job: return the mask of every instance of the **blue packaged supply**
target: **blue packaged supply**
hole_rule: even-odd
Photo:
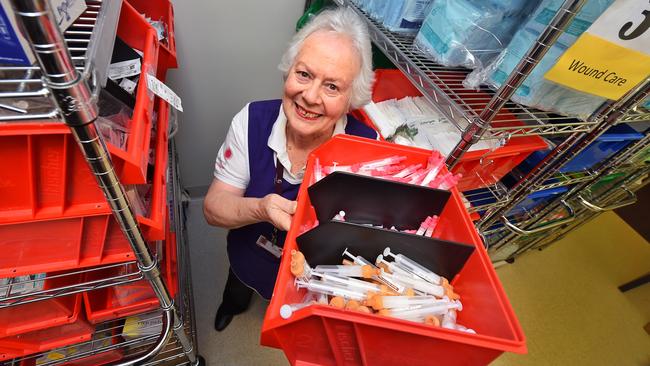
[[[35,59],[29,45],[19,32],[12,11],[8,4],[9,3],[0,3],[0,64],[4,63],[24,66],[31,65]]]
[[[462,66],[470,68],[480,67],[486,64],[500,53],[510,41],[514,32],[521,24],[529,13],[534,9],[535,3],[523,0],[503,1],[457,0],[434,0],[419,32],[414,43],[419,50],[431,56],[437,62],[446,66]]]
[[[583,32],[587,30],[592,23],[612,4],[614,0],[588,0],[564,31],[560,36],[556,42],[561,44],[566,47],[572,45]],[[541,34],[550,23],[553,18],[565,0],[544,0],[537,8],[531,17],[526,23],[524,27]]]
[[[388,7],[389,1],[387,0],[374,0],[372,6],[368,11],[370,17],[374,19],[379,22],[382,22],[385,16],[386,10]]]
[[[388,30],[392,32],[414,34],[418,32],[427,13],[430,4],[433,0],[390,0],[386,6],[385,15],[383,20],[383,24]]]
[[[546,72],[552,68],[563,53],[574,43],[578,36],[583,33],[614,0],[589,0],[575,17],[567,29],[551,47],[533,70],[511,97],[513,101],[530,107],[584,119],[588,118],[606,99],[574,90],[544,79]],[[464,83],[465,87],[475,88],[484,83],[497,90],[535,42],[550,20],[562,3],[560,0],[545,0],[539,6],[528,21],[516,33],[508,45],[497,58],[484,68],[478,68],[468,75]]]

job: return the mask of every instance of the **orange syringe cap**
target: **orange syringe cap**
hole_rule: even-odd
[[[345,306],[345,301],[342,297],[338,296],[334,296],[330,301],[329,305],[330,305],[337,308],[343,309]]]

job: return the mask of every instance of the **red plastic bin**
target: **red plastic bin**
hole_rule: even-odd
[[[109,208],[99,188],[67,126],[61,122],[28,121],[0,124],[0,197],[0,224],[109,213]],[[124,184],[141,184],[146,182],[146,173],[148,161],[154,103],[153,94],[147,90],[146,83],[141,81],[138,87],[135,107],[129,125],[129,136],[125,150],[106,142],[115,168]],[[150,73],[155,74],[158,57],[158,46],[154,29],[130,6],[124,1],[117,33],[129,46],[144,51],[142,74]]]
[[[10,337],[0,338],[0,361],[7,360],[70,345],[81,342],[87,341],[91,339],[94,328],[82,319],[78,319],[76,322],[60,326],[32,332]]]
[[[52,220],[29,221],[16,224],[6,224],[0,221],[0,252],[13,254],[0,256],[0,277],[13,277],[25,274],[71,269],[125,261],[133,258],[133,253],[117,222],[109,211],[99,215],[74,217]],[[148,217],[138,216],[138,220],[147,240],[161,240],[165,238],[166,192],[166,172],[168,156],[168,104],[161,99],[157,99],[156,105],[159,117],[155,143],[156,158],[152,184],[151,204]],[[78,166],[90,174],[86,162],[82,160],[83,166]],[[92,179],[93,188],[101,194],[96,182]],[[102,194],[102,204],[107,205]]]
[[[72,323],[77,320],[81,311],[81,294],[74,294],[66,296],[28,303],[13,307],[8,307],[0,309],[0,338],[7,337]],[[47,273],[43,288],[45,290],[52,289],[74,284],[79,282],[80,277],[72,275],[53,277],[58,275],[58,273]],[[0,298],[0,305],[4,300]]]
[[[160,42],[157,74],[157,78],[163,82],[166,78],[166,73],[168,69],[178,67],[174,30],[174,13],[172,3],[168,0],[128,0],[128,3],[134,7],[138,12],[147,16],[156,21],[161,21],[165,24],[167,33],[166,41]]]
[[[547,144],[539,136],[524,136],[510,139],[507,144],[490,152],[486,149],[473,151],[465,153],[453,171],[455,173],[461,173],[463,177],[458,184],[458,190],[463,191],[479,188],[496,183],[534,151],[541,150],[548,148]],[[393,69],[377,69],[376,74],[376,79],[373,89],[372,99],[375,103],[390,99],[399,99],[409,96],[421,96],[422,94],[407,78],[401,71]],[[505,109],[494,120],[493,125],[501,127],[525,125]],[[372,128],[378,130],[368,115],[361,110],[355,111],[355,115]],[[474,93],[482,99],[490,98],[486,93],[467,91],[467,93]]]
[[[156,309],[159,305],[158,300],[147,280],[140,280],[131,283],[85,292],[83,294],[84,303],[87,319],[93,324],[128,316]],[[120,267],[100,271],[95,271],[96,273],[88,274],[86,278],[89,281],[119,275]]]
[[[171,227],[168,213],[167,220],[167,225],[168,229],[167,236],[165,243],[165,255],[164,266],[162,269],[163,277],[166,281],[165,282],[172,298],[174,298],[178,290],[178,275],[177,268],[178,262],[176,239],[176,232],[171,231]]]
[[[442,212],[433,236],[440,239],[473,245],[475,249],[460,272],[451,282],[462,298],[464,309],[458,315],[458,322],[477,331],[477,335],[371,314],[349,311],[321,305],[314,305],[298,310],[288,320],[280,317],[280,307],[284,304],[301,302],[305,290],[296,290],[290,268],[290,256],[283,255],[272,299],[266,313],[262,329],[261,344],[282,349],[292,365],[394,365],[398,364],[421,365],[486,365],[505,351],[526,353],[525,337],[477,233],[460,199],[458,190],[454,188],[448,201]],[[322,165],[331,165],[334,161],[344,165],[396,155],[407,156],[404,164],[425,163],[431,152],[426,150],[348,136],[338,135],[313,152],[310,157],[304,182],[312,181],[314,157],[318,157]],[[284,245],[285,253],[297,247],[296,238],[302,228],[313,226],[316,218],[305,184],[300,187],[296,214]]]
[[[152,288],[147,280],[140,280],[131,283],[89,291],[83,293],[84,306],[86,314],[86,318],[93,324],[137,314],[156,309],[160,306],[157,298]],[[86,274],[86,280],[88,281],[120,275],[124,267],[120,266]],[[176,281],[176,278],[167,269],[167,264],[170,259],[170,254],[165,247],[165,252],[162,256],[162,261],[159,265],[161,269],[163,280],[167,285]]]

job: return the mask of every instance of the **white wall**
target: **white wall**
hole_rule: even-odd
[[[232,117],[249,101],[265,99],[281,98],[282,78],[277,68],[281,55],[295,31],[295,26],[304,8],[304,0],[275,0],[271,1],[239,0],[222,1],[196,0],[174,0],[176,42],[180,69],[168,72],[167,84],[182,97],[184,113],[180,114],[179,132],[176,136],[183,182],[186,187],[199,187],[209,185],[212,179],[213,164],[217,151],[227,132]]]

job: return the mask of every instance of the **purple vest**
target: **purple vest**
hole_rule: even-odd
[[[280,259],[255,244],[260,235],[264,235],[267,239],[271,239],[273,227],[270,223],[262,222],[230,230],[227,237],[227,249],[231,268],[240,281],[254,289],[266,299],[270,299],[272,294],[279,266]],[[273,151],[268,145],[268,140],[281,107],[281,100],[270,100],[250,103],[248,110],[248,145],[250,180],[244,196],[260,198],[276,191],[274,182],[276,171]],[[375,139],[378,133],[349,115],[345,131],[346,134]],[[295,200],[300,186],[288,183],[283,179],[281,196],[291,200]],[[277,245],[283,246],[286,236],[286,232],[280,231],[278,235]]]

